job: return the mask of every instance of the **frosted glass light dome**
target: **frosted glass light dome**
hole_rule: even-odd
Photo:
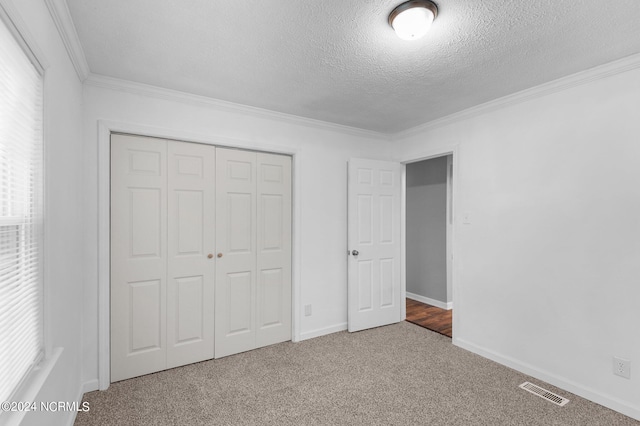
[[[426,0],[421,1],[409,1],[402,4],[395,8],[389,16],[389,23],[395,31],[399,38],[406,40],[415,40],[424,36],[428,31],[437,14],[437,7],[433,2]]]

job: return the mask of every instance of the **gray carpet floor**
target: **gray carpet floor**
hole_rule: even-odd
[[[112,384],[108,390],[88,393],[84,398],[90,405],[90,411],[78,413],[75,425],[414,425],[636,425],[640,422],[488,360],[452,345],[450,339],[410,323],[401,323],[356,333],[341,332],[293,344],[288,342],[220,359],[190,365]],[[560,407],[517,387],[524,381],[530,381],[571,400],[565,407]]]

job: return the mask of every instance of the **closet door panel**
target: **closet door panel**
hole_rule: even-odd
[[[215,146],[169,141],[168,146],[168,245],[167,330],[167,369],[212,358],[214,353],[214,296],[215,260],[213,256],[215,247]]]
[[[111,368],[111,382],[145,374],[164,369],[166,364],[166,253],[167,241],[166,218],[167,194],[167,172],[166,168],[167,142],[162,140],[126,135],[112,135],[111,142]]]
[[[257,305],[256,346],[259,347],[290,340],[291,336],[291,156],[257,153],[257,260]]]
[[[215,307],[216,311],[215,332],[215,357],[217,358],[255,348],[256,277],[256,153],[244,151],[216,148],[216,229],[217,239]]]

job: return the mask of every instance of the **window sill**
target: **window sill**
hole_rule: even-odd
[[[60,357],[63,351],[63,347],[59,347],[53,349],[49,357],[41,361],[39,365],[33,369],[14,396],[10,402],[34,402],[43,386]],[[9,412],[0,412],[0,423],[7,426],[18,426],[28,411],[11,411]]]

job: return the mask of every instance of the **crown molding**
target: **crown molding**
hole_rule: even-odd
[[[576,87],[629,71],[640,68],[640,54],[636,54],[567,76],[484,103],[425,123],[391,135],[393,141],[395,141],[417,135],[423,132],[452,124],[513,105],[522,103]]]
[[[128,93],[199,106],[207,107],[228,112],[238,113],[264,119],[279,121],[285,123],[349,134],[355,136],[390,142],[392,137],[388,134],[299,116],[231,102],[208,97],[121,79],[90,73],[88,77],[84,82],[86,85],[120,91]]]
[[[449,125],[493,111],[549,95],[635,69],[640,68],[640,54],[636,54],[602,65],[582,71],[474,106],[396,133],[384,133],[270,110],[164,88],[91,73],[68,8],[66,0],[44,0],[50,13],[80,80],[88,85],[195,105],[208,107],[231,112],[324,130],[329,130],[361,137],[393,142],[413,136],[429,130]]]
[[[48,9],[66,49],[72,63],[81,82],[84,82],[91,73],[74,24],[67,4],[65,0],[45,0]]]

